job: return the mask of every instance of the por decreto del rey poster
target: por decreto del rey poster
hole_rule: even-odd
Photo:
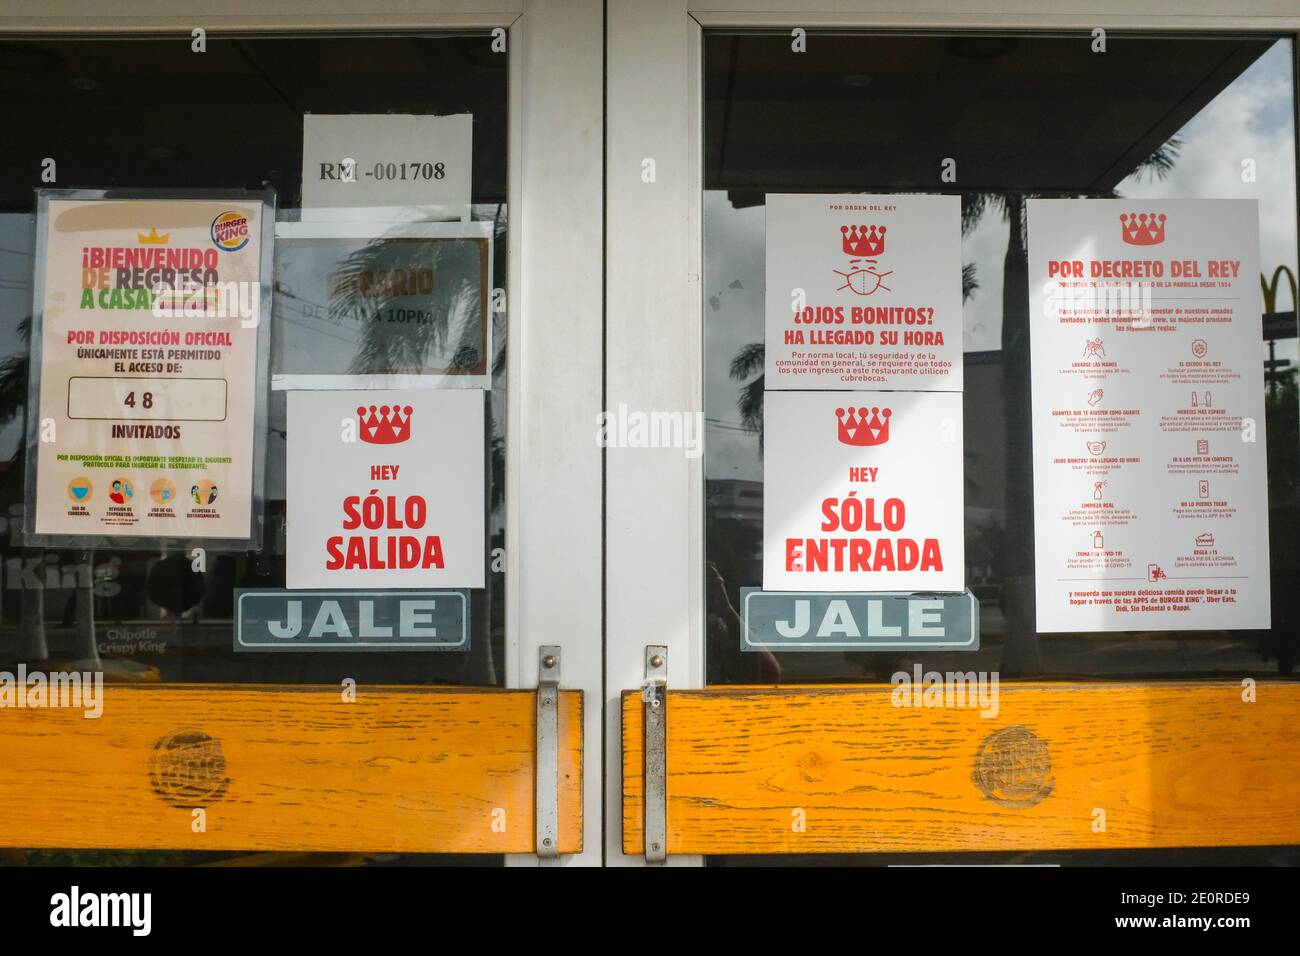
[[[963,377],[960,200],[956,196],[770,194],[766,196],[765,388],[806,390],[895,389],[917,391],[961,391]]]
[[[28,424],[36,465],[29,487],[29,532],[41,536],[248,540],[252,532],[256,412],[258,405],[258,344],[262,305],[264,204],[261,197],[230,199],[82,199],[51,191],[42,194],[33,347],[35,421]]]
[[[1031,328],[1037,627],[1046,632],[1267,628],[1271,625],[1258,215],[1254,200],[1029,200],[1028,210]]]
[[[484,392],[477,390],[292,391],[287,398],[287,587],[292,588],[482,588],[485,583],[485,537]]]

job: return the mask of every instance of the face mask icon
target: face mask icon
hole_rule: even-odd
[[[893,271],[879,272],[874,267],[875,263],[868,260],[870,268],[857,268],[855,262],[849,271],[832,270],[844,279],[844,284],[838,287],[837,291],[848,289],[856,294],[866,296],[874,293],[879,290],[891,291],[889,287],[885,285],[883,280]]]

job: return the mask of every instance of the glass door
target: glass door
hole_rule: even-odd
[[[599,786],[600,759],[583,759],[583,740],[598,737],[599,577],[599,450],[590,437],[599,397],[599,273],[570,266],[598,260],[600,192],[539,179],[541,169],[599,164],[600,102],[577,94],[600,75],[600,17],[591,4],[509,6],[494,11],[432,3],[416,20],[376,16],[371,29],[339,33],[330,19],[231,12],[221,32],[137,19],[115,25],[74,11],[33,35],[20,18],[0,19],[0,80],[11,139],[1,168],[6,480],[1,665],[10,693],[0,717],[6,856],[22,862],[217,862],[222,860],[379,863],[400,859],[587,863],[599,858],[599,813],[583,816],[584,787]],[[242,300],[220,283],[251,278]]]
[[[727,862],[778,855],[865,862],[1052,860],[1281,861],[1300,835],[1284,796],[1295,750],[1294,515],[1296,230],[1295,22],[1270,33],[1198,32],[1080,30],[1041,15],[959,31],[920,17],[823,14],[797,8],[646,11],[611,4],[609,307],[641,318],[609,331],[610,407],[698,416],[702,445],[608,453],[610,622],[611,687],[645,681],[648,644],[668,663],[664,691],[625,694],[621,714],[624,856]],[[654,243],[633,253],[621,238],[635,220]],[[631,499],[658,502],[644,520],[628,519]],[[657,372],[649,384],[631,375],[633,359]],[[1245,787],[1262,803],[1243,813]],[[1164,233],[1176,215],[1184,236]]]

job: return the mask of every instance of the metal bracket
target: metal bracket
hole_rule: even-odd
[[[648,645],[645,649],[645,679],[642,688],[644,741],[643,751],[644,757],[643,779],[644,783],[644,836],[645,858],[647,862],[664,863],[667,855],[666,800],[666,727],[667,647],[662,645]]]
[[[539,858],[554,858],[558,856],[559,781],[558,744],[559,737],[558,722],[560,663],[560,646],[542,644],[539,648],[538,683],[536,699],[535,851]]]

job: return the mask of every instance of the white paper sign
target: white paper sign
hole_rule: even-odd
[[[1037,613],[1038,631],[1065,632],[1266,628],[1270,626],[1269,550],[1258,216],[1255,201],[1030,200],[1028,205]]]
[[[963,375],[960,231],[960,199],[944,196],[769,194],[766,199],[765,389],[893,389],[923,391],[961,391]]]
[[[287,395],[287,587],[292,588],[479,588],[485,586],[484,393],[477,391],[414,391],[293,391]]]
[[[964,547],[962,397],[959,393],[813,392],[767,392],[764,413],[764,591],[961,591],[964,587]]]
[[[444,116],[392,114],[304,114],[302,185],[302,220],[329,218],[365,218],[357,210],[368,209],[375,218],[468,218],[471,196],[472,174],[472,114],[457,114]]]

